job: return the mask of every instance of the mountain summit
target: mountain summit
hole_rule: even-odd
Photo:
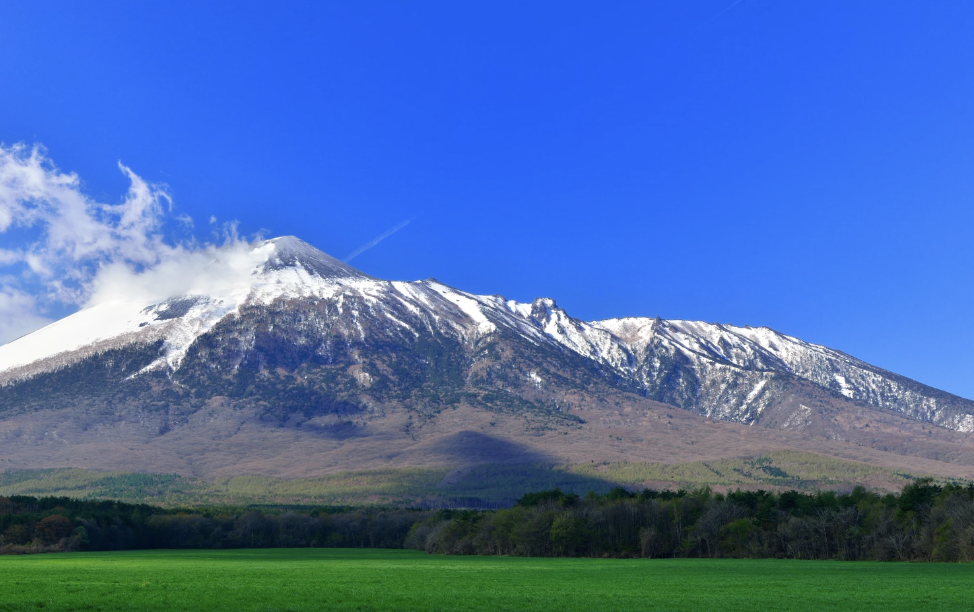
[[[152,288],[104,300],[0,348],[0,459],[32,467],[65,465],[213,475],[254,474],[303,475],[386,465],[461,465],[486,462],[663,461],[736,456],[748,449],[798,448],[886,465],[954,475],[966,475],[974,460],[967,434],[974,429],[974,403],[878,368],[843,353],[764,328],[650,318],[624,318],[587,322],[572,317],[550,297],[528,303],[467,293],[435,281],[389,281],[373,278],[289,235],[216,252],[171,296]]]
[[[255,251],[267,250],[267,259],[263,267],[265,273],[284,270],[291,268],[299,268],[314,276],[323,279],[370,279],[373,278],[323,252],[294,236],[284,236],[260,243],[255,247]]]

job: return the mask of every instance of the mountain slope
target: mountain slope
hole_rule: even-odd
[[[390,464],[456,466],[488,462],[693,461],[775,449],[809,450],[904,469],[923,464],[925,472],[973,476],[974,452],[968,434],[974,426],[974,402],[944,393],[832,350],[763,328],[641,318],[585,322],[572,318],[550,298],[527,303],[465,293],[433,280],[405,282],[375,279],[290,236],[253,244],[211,264],[228,270],[182,294],[161,299],[128,297],[95,305],[0,348],[0,467],[124,467],[198,475],[309,475]]]

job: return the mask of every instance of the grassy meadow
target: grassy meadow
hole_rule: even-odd
[[[255,476],[241,476],[208,480],[171,474],[137,474],[121,472],[101,472],[76,468],[0,471],[0,496],[23,495],[106,499],[168,506],[218,504],[234,505],[287,504],[328,505],[359,505],[366,503],[409,505],[426,500],[475,499],[510,503],[525,493],[556,488],[581,495],[591,491],[602,494],[619,485],[635,490],[645,487],[691,489],[701,487],[788,489],[810,491],[855,484],[895,492],[919,476],[852,461],[846,461],[806,452],[776,451],[756,457],[668,464],[656,463],[588,463],[568,465],[518,464],[483,464],[462,469],[409,467],[344,472],[313,478],[284,479]]]
[[[578,559],[429,556],[416,551],[337,549],[267,549],[223,551],[155,551],[60,554],[0,557],[0,611],[73,610],[322,610],[565,610],[688,610],[832,610],[836,611],[969,610],[974,592],[974,566],[967,564],[931,564],[768,560],[640,559]]]

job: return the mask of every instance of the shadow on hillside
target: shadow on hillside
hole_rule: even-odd
[[[547,463],[485,463],[459,468],[450,473],[439,485],[442,495],[423,499],[423,508],[458,508],[462,507],[491,508],[510,507],[524,494],[557,488],[566,493],[573,493],[582,496],[591,491],[602,495],[621,484],[594,477],[567,472],[560,466]]]
[[[457,465],[463,465],[487,463],[550,463],[551,459],[544,454],[519,444],[500,438],[474,431],[460,431],[439,438],[424,446],[423,451],[437,455]]]

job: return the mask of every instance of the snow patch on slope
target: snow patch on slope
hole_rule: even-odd
[[[477,332],[481,335],[489,334],[497,329],[495,324],[490,321],[481,309],[481,303],[475,297],[434,281],[430,281],[427,285],[448,301],[456,305],[464,314],[475,322]]]

